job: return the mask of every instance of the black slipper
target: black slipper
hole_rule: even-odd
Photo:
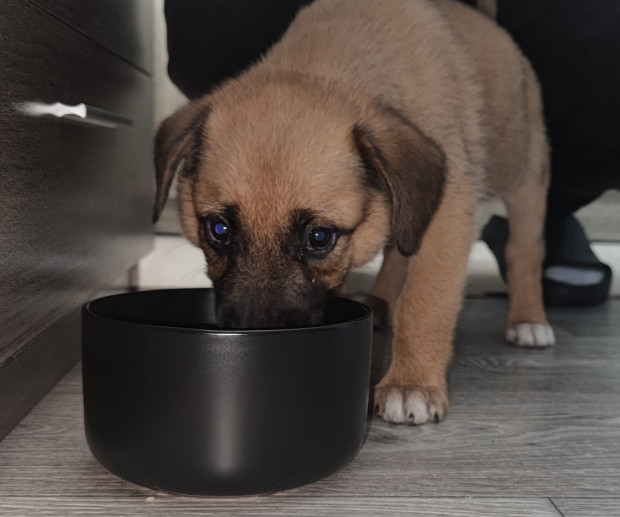
[[[608,296],[613,272],[609,266],[599,261],[591,249],[583,228],[574,216],[569,216],[546,228],[546,256],[543,277],[543,288],[545,304],[553,306],[581,306],[592,305],[603,302]],[[506,280],[506,267],[504,255],[505,246],[508,238],[508,222],[504,217],[493,216],[482,230],[482,238],[496,258],[502,277]]]

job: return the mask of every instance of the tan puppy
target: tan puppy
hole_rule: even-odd
[[[392,366],[376,388],[375,402],[379,414],[387,421],[419,424],[443,419],[449,406],[445,373],[451,356],[453,332],[460,305],[476,205],[481,198],[491,195],[502,197],[510,217],[510,237],[506,251],[511,305],[506,338],[513,343],[532,346],[550,346],[554,339],[543,309],[540,278],[543,255],[542,233],[548,175],[548,154],[538,85],[532,69],[506,33],[480,12],[451,0],[320,0],[300,12],[282,39],[257,65],[207,96],[184,107],[161,125],[156,142],[157,194],[153,218],[161,213],[175,172],[179,170],[180,211],[187,238],[203,249],[216,292],[219,323],[240,327],[262,327],[319,323],[325,297],[343,284],[347,271],[368,261],[386,246],[385,261],[372,294],[386,301],[393,312],[394,337]]]

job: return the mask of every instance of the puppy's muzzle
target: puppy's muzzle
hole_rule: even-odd
[[[245,300],[229,300],[219,296],[216,305],[216,312],[218,325],[231,328],[247,329],[300,327],[320,324],[324,322],[324,302],[322,298],[314,297],[310,300],[291,301],[287,303],[263,297],[262,301],[259,297],[248,296]]]

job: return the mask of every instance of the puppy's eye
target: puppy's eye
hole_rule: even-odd
[[[210,235],[212,239],[219,243],[226,244],[229,242],[231,234],[230,226],[224,220],[220,219],[212,219],[208,224]]]
[[[309,251],[314,251],[325,252],[330,250],[334,246],[336,234],[333,230],[323,227],[315,227],[309,231],[306,247]]]

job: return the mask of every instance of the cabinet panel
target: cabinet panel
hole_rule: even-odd
[[[30,0],[34,3],[75,29],[79,31],[96,42],[134,64],[150,74],[152,70],[153,49],[152,45],[153,33],[153,0],[89,0],[85,1],[67,0]]]
[[[0,10],[0,119],[0,308],[0,365],[46,328],[103,289],[152,247],[151,205],[153,190],[151,150],[152,146],[152,83],[149,77],[32,4],[16,0],[3,0]],[[26,101],[76,103],[82,102],[133,120],[133,125],[113,129],[52,118],[24,116],[15,106]]]

